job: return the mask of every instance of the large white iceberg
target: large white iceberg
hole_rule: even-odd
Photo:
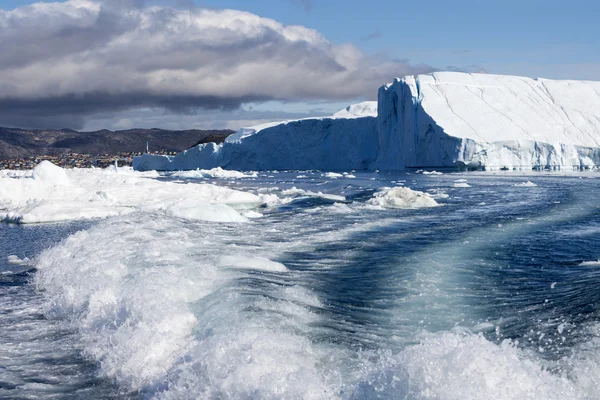
[[[242,170],[289,169],[314,169],[333,170],[366,169],[400,170],[408,168],[474,168],[487,169],[520,168],[531,169],[592,168],[600,165],[600,82],[562,81],[498,75],[439,72],[432,74],[406,77],[379,88],[378,102],[368,102],[350,106],[330,117],[278,122],[239,130],[221,145],[209,144],[200,145],[174,157],[146,155],[134,159],[134,168],[140,170],[183,170],[220,167]]]
[[[368,169],[376,159],[378,151],[377,130],[377,102],[364,102],[349,107],[336,113],[332,116],[270,123],[241,129],[219,145],[212,143],[198,145],[175,156],[144,155],[133,159],[133,169],[144,171],[151,170],[178,170],[209,169],[217,167],[239,170],[262,170],[285,169],[296,170],[319,169],[325,170]]]
[[[600,164],[600,82],[561,81],[510,76],[441,72],[399,79],[379,89],[379,114],[378,119],[379,153],[374,167],[393,170],[409,167],[444,167],[465,166],[493,168],[528,168],[592,167]]]

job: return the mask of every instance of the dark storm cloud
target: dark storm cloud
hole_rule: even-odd
[[[212,10],[192,8],[146,7],[143,1],[113,1],[73,0],[61,3],[39,3],[9,11],[0,11],[0,41],[3,45],[0,54],[0,125],[33,127],[53,120],[65,127],[79,128],[90,115],[146,107],[166,109],[178,113],[193,113],[199,109],[235,109],[245,102],[274,99],[294,101],[317,100],[343,100],[361,97],[374,98],[377,88],[397,76],[433,71],[430,66],[412,64],[406,60],[391,60],[369,57],[352,45],[334,45],[317,32],[300,26],[285,26],[275,21],[244,12],[232,10]]]

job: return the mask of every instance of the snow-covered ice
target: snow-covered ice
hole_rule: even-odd
[[[207,170],[203,170],[199,169],[186,171],[177,171],[168,176],[173,177],[191,179],[221,178],[231,179],[246,178],[253,178],[257,177],[257,172],[244,172],[232,170],[225,170],[221,167],[217,167]]]
[[[18,265],[27,265],[31,263],[31,260],[27,257],[25,257],[22,259],[15,255],[11,255],[7,256],[7,261],[9,264]]]
[[[156,174],[135,172],[128,169],[80,169],[66,170],[44,161],[27,174],[15,175],[4,175],[0,177],[0,220],[5,222],[26,223],[34,223],[99,218],[126,214],[138,210],[163,212],[169,215],[182,218],[229,222],[247,220],[237,211],[253,208],[262,204],[262,200],[256,195],[210,184],[182,184],[155,180]]]
[[[212,143],[202,144],[187,150],[175,156],[144,155],[134,158],[133,165],[136,170],[163,170],[167,171],[222,167],[239,170],[272,170],[276,169],[299,170],[319,169],[324,170],[366,170],[377,156],[376,109],[376,102],[367,102],[350,106],[332,116],[270,123],[241,129],[219,145]]]
[[[488,169],[515,168],[556,168],[591,167],[600,165],[600,82],[564,81],[484,74],[474,74],[450,72],[437,72],[433,74],[404,77],[379,89],[378,128],[380,149],[375,166],[382,169],[402,169],[408,167],[453,167],[457,165]]]
[[[533,182],[529,181],[525,181],[527,182],[518,183],[513,186],[520,187],[535,187],[538,185]]]
[[[582,266],[599,266],[600,268],[600,260],[596,260],[598,261],[585,261],[579,264]]]
[[[371,205],[386,208],[421,208],[434,207],[440,205],[427,193],[418,191],[405,187],[397,187],[395,188],[384,188],[376,193],[373,198],[367,202]]]

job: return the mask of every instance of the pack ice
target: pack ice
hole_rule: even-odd
[[[239,212],[261,205],[263,200],[252,194],[210,184],[183,184],[156,180],[157,173],[136,172],[126,168],[90,169],[78,169],[66,170],[47,161],[43,161],[31,171],[16,174],[11,171],[0,171],[0,221],[18,223],[34,223],[101,218],[139,211],[161,213],[178,218],[208,221],[227,222],[241,222],[247,220]]]
[[[351,106],[329,117],[279,122],[241,129],[221,145],[203,144],[172,157],[144,155],[134,160],[134,168],[140,170],[183,170],[220,167],[243,170],[288,169],[318,169],[329,170],[370,169],[401,170],[407,168],[429,168],[532,169],[590,168],[600,166],[600,82],[564,81],[508,76],[446,72],[438,72],[433,74],[405,77],[379,88],[378,103],[366,102]]]

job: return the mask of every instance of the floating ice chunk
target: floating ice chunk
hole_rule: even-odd
[[[600,266],[600,260],[596,261],[585,261],[579,264],[581,266]]]
[[[422,174],[425,175],[444,175],[442,174],[444,173],[440,172],[434,170],[432,171],[423,171]]]
[[[245,222],[248,220],[238,212],[226,204],[211,204],[207,202],[199,200],[188,199],[168,206],[165,210],[167,214],[176,217],[195,220],[218,222]]]
[[[243,215],[244,217],[252,219],[262,218],[264,215],[258,212],[251,210],[250,211],[244,212]]]
[[[440,189],[429,189],[428,191],[431,193],[430,196],[435,199],[445,199],[449,198],[449,195],[444,191]]]
[[[411,189],[406,187],[397,187],[395,188],[382,188],[382,190],[376,193],[374,197],[367,202],[371,205],[378,206],[385,208],[419,208],[434,207],[439,205],[429,194]]]
[[[309,197],[320,198],[338,202],[345,202],[346,200],[345,196],[324,193],[320,192],[306,191],[307,190],[296,188],[294,185],[294,187],[282,191],[281,194],[284,196],[298,197],[303,196]]]
[[[49,184],[53,184],[68,185],[70,181],[64,169],[55,165],[48,161],[44,160],[37,165],[33,170],[32,175],[33,179],[37,181],[41,181]]]
[[[221,266],[245,269],[250,269],[267,271],[272,272],[284,272],[288,271],[287,267],[280,263],[272,261],[266,258],[258,257],[250,257],[238,255],[233,256],[221,256],[219,259],[219,265]]]
[[[328,172],[323,174],[322,175],[322,176],[328,178],[335,179],[343,177],[343,175],[339,173],[332,172]]]
[[[519,183],[518,183],[513,186],[520,187],[537,187],[537,184],[534,183],[530,181],[525,182]]]
[[[294,187],[282,191],[281,194],[284,196],[291,196],[306,195],[307,193],[305,190],[301,189],[299,189],[294,186]]]
[[[245,172],[230,170],[225,170],[220,167],[218,167],[208,170],[204,169],[200,169],[188,171],[178,171],[170,175],[173,177],[193,179],[216,178],[236,179],[239,178],[255,178],[259,175],[255,172]]]
[[[15,255],[9,255],[7,258],[7,260],[9,264],[18,265],[26,265],[30,264],[31,260],[30,259],[26,257],[22,259]]]
[[[470,188],[471,186],[466,182],[455,182],[452,186],[456,188]]]
[[[155,176],[157,172],[147,173],[135,172],[129,169],[119,168],[117,174],[113,169],[79,169],[65,170],[43,161],[31,173],[32,177],[17,175],[0,175],[0,221],[19,223],[35,223],[98,218],[127,214],[136,211],[166,211],[171,215],[189,218],[200,218],[212,221],[230,221],[244,219],[228,208],[220,207],[204,207],[202,212],[195,211],[186,205],[190,202],[202,202],[210,204],[224,204],[234,209],[251,209],[262,204],[261,198],[253,194],[209,184],[184,184],[155,180],[146,176]],[[209,211],[214,215],[208,216]]]

